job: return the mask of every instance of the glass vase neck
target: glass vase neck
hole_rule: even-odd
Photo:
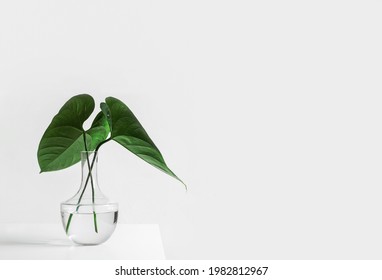
[[[104,203],[108,200],[101,191],[99,187],[98,180],[98,157],[99,153],[95,151],[81,151],[81,160],[82,178],[80,188],[76,195],[72,199],[72,201],[78,204],[93,204]]]
[[[92,187],[96,187],[99,188],[98,185],[98,151],[82,151],[81,154],[81,161],[82,173],[81,188],[88,186]]]

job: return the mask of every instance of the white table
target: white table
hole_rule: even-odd
[[[6,259],[10,260],[19,259],[86,259],[90,260],[97,259],[111,260],[114,259],[134,259],[138,260],[151,259],[165,259],[165,256],[160,233],[159,226],[155,224],[118,224],[115,231],[108,241],[103,244],[95,246],[81,246],[73,244],[66,236],[63,228],[61,224],[0,224],[0,259]]]

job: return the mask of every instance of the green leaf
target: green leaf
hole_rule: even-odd
[[[39,145],[37,155],[40,168],[42,172],[60,170],[71,166],[80,161],[80,152],[85,150],[83,135],[83,124],[90,116],[94,109],[94,100],[89,94],[82,94],[73,97],[66,102],[53,119],[43,135]],[[91,146],[92,144],[91,136],[86,133],[86,138],[87,146]]]
[[[87,148],[91,151],[96,149],[98,145],[106,139],[110,132],[110,130],[108,122],[103,112],[102,111],[98,113],[93,122],[90,129],[85,132],[91,136],[91,145]]]
[[[112,124],[111,113],[109,108],[107,104],[103,102],[100,105],[100,107],[106,119],[109,126],[110,130],[112,130]]]
[[[113,97],[106,98],[106,103],[110,111],[112,121],[111,138],[134,154],[153,166],[175,178],[184,184],[168,167],[165,162],[161,153],[130,109],[121,101]]]

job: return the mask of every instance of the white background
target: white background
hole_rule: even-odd
[[[0,98],[1,137],[0,148],[0,222],[59,222],[59,204],[77,192],[80,181],[80,165],[58,172],[40,174],[36,156],[39,140],[54,115],[67,99],[78,93],[91,93],[99,104],[106,96],[114,96],[126,102],[137,116],[161,151],[170,167],[189,187],[187,194],[181,184],[137,158],[116,143],[108,143],[101,149],[99,169],[100,186],[106,194],[120,203],[120,221],[127,223],[159,223],[167,257],[173,259],[324,259],[382,258],[382,203],[382,110],[381,85],[382,63],[382,3],[378,1],[103,1],[2,0],[0,4]]]

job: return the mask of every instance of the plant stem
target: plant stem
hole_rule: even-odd
[[[93,210],[94,222],[95,232],[98,233],[96,215],[94,205],[95,200],[94,197],[94,183],[92,173],[92,169],[90,165],[89,156],[86,141],[86,136],[85,132],[83,132],[84,142],[86,154],[86,158],[89,172],[91,185],[92,191],[92,198]],[[96,157],[96,153],[95,151],[93,158],[93,163]],[[85,190],[86,186],[86,184],[84,188]]]
[[[93,215],[95,230],[95,232],[98,233],[98,231],[97,220],[95,211],[93,211]]]
[[[78,205],[81,201],[87,186],[89,180],[91,176],[91,172],[94,166],[95,161],[96,157],[96,154],[101,146],[111,140],[111,138],[109,138],[99,143],[95,150],[95,153],[91,164],[89,168],[89,172],[87,178],[85,182],[85,185],[82,191],[78,201],[77,203]],[[68,233],[73,214],[72,212],[69,216],[68,221],[66,228],[66,233]],[[95,228],[95,229],[98,234],[98,229],[95,216],[95,213],[93,212]],[[76,210],[77,212],[80,206],[79,204],[76,208]],[[93,193],[93,204],[94,202],[94,191]],[[86,140],[85,142],[85,150],[86,148]],[[87,159],[88,163],[89,163],[88,157]]]
[[[67,225],[66,226],[66,235],[68,232],[69,228],[73,215],[73,214],[72,212],[69,216]]]

